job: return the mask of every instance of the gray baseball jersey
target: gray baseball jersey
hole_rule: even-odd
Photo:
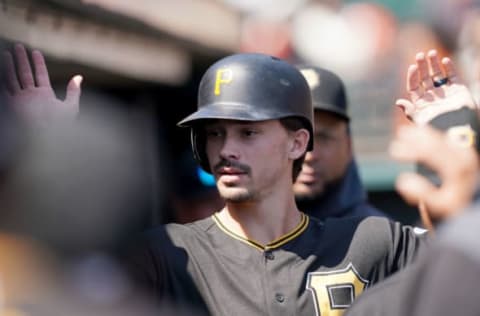
[[[385,278],[410,262],[425,239],[417,234],[414,228],[395,223],[379,217],[340,219],[330,219],[322,222],[302,214],[302,222],[289,233],[266,245],[240,237],[225,227],[216,215],[187,225],[170,224],[153,230],[146,234],[146,239],[135,247],[135,251],[130,257],[130,267],[138,278],[160,298],[182,304],[186,303],[199,306],[210,315],[308,315],[329,316],[342,315],[345,309],[369,286]]]

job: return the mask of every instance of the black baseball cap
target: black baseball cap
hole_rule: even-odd
[[[348,121],[350,120],[348,113],[347,100],[344,83],[337,75],[330,71],[319,67],[301,65],[297,67],[306,79],[310,88],[312,97],[312,103],[314,110],[320,110],[333,113]]]

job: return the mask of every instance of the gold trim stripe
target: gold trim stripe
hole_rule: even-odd
[[[300,235],[305,231],[308,226],[309,222],[309,217],[303,213],[301,213],[302,218],[299,224],[292,231],[281,237],[269,243],[265,246],[258,242],[254,240],[245,238],[233,232],[226,227],[221,221],[218,217],[217,214],[213,214],[212,217],[214,221],[223,232],[232,237],[238,240],[256,248],[261,251],[264,251],[270,249],[274,249],[279,247],[285,244],[294,239]]]
[[[302,233],[303,233],[308,226],[309,222],[309,217],[307,216],[303,213],[301,213],[302,217],[302,218],[298,226],[293,230],[289,233],[269,243],[265,246],[265,248],[272,249],[279,247],[283,245],[297,237]]]
[[[213,214],[212,217],[214,221],[219,227],[220,229],[228,235],[240,241],[248,244],[262,251],[264,250],[264,247],[259,243],[253,240],[250,240],[243,237],[231,231],[225,226],[224,225],[217,216],[217,214]]]

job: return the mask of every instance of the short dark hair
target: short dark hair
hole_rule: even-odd
[[[288,131],[296,131],[300,129],[307,129],[303,120],[303,119],[296,117],[288,117],[286,118],[282,118],[279,120],[282,126]],[[292,176],[293,182],[295,182],[302,168],[303,163],[306,155],[306,150],[305,153],[300,157],[296,159],[293,163]]]

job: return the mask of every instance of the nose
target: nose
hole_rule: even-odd
[[[234,137],[230,136],[232,135],[227,134],[224,138],[222,146],[220,152],[220,156],[222,159],[233,160],[238,160],[240,156],[239,150],[237,142]]]
[[[310,163],[316,161],[318,157],[317,156],[316,152],[314,151],[308,151],[305,156],[304,162],[305,161],[306,163]]]

